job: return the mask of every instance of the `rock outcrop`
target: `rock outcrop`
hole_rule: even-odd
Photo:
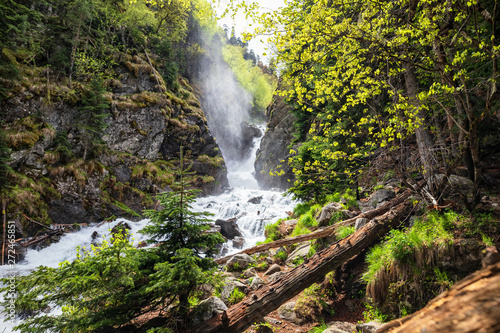
[[[261,141],[257,154],[255,162],[255,177],[259,183],[259,186],[264,189],[278,188],[284,190],[289,188],[292,184],[289,180],[292,181],[294,177],[292,170],[286,162],[288,159],[290,149],[287,147],[291,144],[293,137],[293,124],[296,118],[290,112],[290,108],[284,101],[283,97],[275,96],[273,102],[268,108],[268,113],[270,116],[266,131]],[[271,176],[269,171],[277,171],[278,164],[282,166],[280,170],[284,170],[284,174],[280,176]],[[279,162],[284,160],[285,162]]]
[[[92,89],[76,81],[71,87],[67,81],[56,81],[56,77],[51,78],[51,83],[44,83],[32,73],[24,73],[24,80],[19,82],[3,105],[4,121],[3,128],[7,137],[7,142],[12,150],[10,165],[14,171],[13,185],[21,189],[14,194],[7,211],[14,216],[19,211],[44,224],[59,223],[95,222],[111,217],[139,218],[141,210],[155,206],[154,195],[162,191],[169,191],[179,165],[180,146],[184,149],[185,167],[191,164],[195,173],[191,185],[202,190],[205,194],[216,193],[228,186],[226,167],[218,146],[208,128],[204,113],[193,90],[185,79],[178,79],[178,90],[174,93],[166,88],[162,78],[146,59],[145,55],[124,55],[119,64],[115,66],[113,78],[105,82],[106,91],[101,94],[109,106],[99,138],[89,154],[84,138],[85,126],[81,124],[82,97]],[[34,231],[20,214],[26,236]],[[51,77],[49,70],[44,76]]]

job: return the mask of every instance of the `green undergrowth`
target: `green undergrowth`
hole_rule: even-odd
[[[453,225],[459,218],[458,214],[450,211],[443,214],[432,212],[424,219],[417,220],[411,229],[396,230],[392,230],[386,238],[385,242],[372,248],[367,255],[368,270],[363,275],[363,280],[368,283],[373,282],[376,278],[377,274],[380,270],[389,268],[395,263],[406,264],[412,262],[420,262],[419,258],[416,257],[417,253],[425,248],[437,247],[442,247],[452,244],[453,240],[453,235],[451,232]]]
[[[392,230],[383,243],[370,249],[366,257],[367,268],[362,276],[363,281],[367,284],[366,291],[367,298],[371,299],[367,314],[370,318],[377,317],[388,320],[409,314],[423,307],[428,301],[451,287],[453,283],[480,268],[480,257],[475,258],[486,245],[493,244],[491,216],[487,214],[465,215],[450,211],[441,212],[433,211],[421,218],[416,219],[413,227],[400,230]]]

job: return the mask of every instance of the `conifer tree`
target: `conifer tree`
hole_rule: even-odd
[[[81,139],[84,149],[83,159],[86,160],[91,157],[96,148],[103,142],[101,136],[103,131],[107,126],[104,120],[109,114],[109,105],[104,96],[105,88],[103,87],[101,78],[97,75],[92,79],[90,89],[83,97],[78,120],[78,126],[81,132]]]

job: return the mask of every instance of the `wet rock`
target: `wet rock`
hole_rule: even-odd
[[[357,218],[355,222],[355,226],[356,230],[358,230],[362,227],[366,225],[369,221],[367,218]]]
[[[115,235],[119,233],[123,235],[125,237],[129,237],[128,231],[131,229],[130,225],[127,223],[121,222],[119,223],[111,229],[111,235]]]
[[[260,204],[262,202],[263,198],[263,196],[257,196],[259,197],[255,197],[248,200],[248,203],[256,204]]]
[[[298,221],[297,219],[292,219],[284,221],[285,225],[288,226],[293,226],[297,225]]]
[[[356,325],[356,331],[362,333],[372,333],[377,332],[375,331],[383,326],[383,324],[377,322],[371,321],[372,322],[365,323],[361,323]]]
[[[311,244],[308,242],[303,242],[305,243],[300,243],[294,251],[290,254],[286,260],[286,264],[293,264],[295,260],[300,259],[298,258],[303,258],[307,257],[311,247]]]
[[[279,265],[275,264],[274,264],[263,274],[266,275],[271,275],[277,272],[280,272],[281,271],[281,267]]]
[[[200,302],[196,307],[194,311],[193,320],[193,324],[197,324],[205,321],[224,311],[228,310],[227,306],[226,306],[222,300],[214,296]]]
[[[235,237],[233,240],[233,247],[234,247],[238,249],[244,248],[243,247],[245,243],[245,239],[242,237]]]
[[[101,236],[99,232],[95,231],[94,231],[91,236],[91,244],[95,245],[99,244],[99,243]]]
[[[262,189],[278,188],[284,190],[288,189],[293,183],[294,175],[291,167],[285,164],[283,167],[284,175],[280,176],[270,176],[269,172],[276,167],[277,161],[286,160],[291,156],[289,146],[294,138],[293,124],[296,119],[294,115],[290,112],[292,107],[287,104],[283,97],[279,96],[275,96],[272,103],[268,108],[267,112],[270,116],[266,131],[261,141],[254,164],[256,173],[255,177]]]
[[[222,228],[221,229],[220,233],[225,237],[232,240],[236,237],[242,237],[242,235],[241,231],[236,223],[236,218],[230,218],[232,219],[225,220],[219,219],[215,221],[215,224],[220,226]]]
[[[330,224],[330,221],[334,213],[340,210],[342,210],[342,206],[340,203],[336,202],[332,202],[325,205],[319,214],[320,215],[316,218],[320,226],[326,226]]]
[[[229,271],[240,271],[246,269],[249,265],[251,263],[256,263],[254,262],[256,261],[247,254],[243,253],[241,254],[237,254],[230,258],[227,263],[226,265]]]

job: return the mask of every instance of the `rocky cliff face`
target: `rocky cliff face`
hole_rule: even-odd
[[[202,189],[205,194],[217,192],[228,185],[225,164],[218,147],[208,128],[205,116],[193,91],[185,79],[178,79],[180,88],[174,93],[166,88],[161,77],[145,58],[139,56],[126,56],[115,69],[115,76],[105,82],[108,91],[104,95],[110,106],[110,113],[104,120],[107,126],[101,131],[102,141],[91,159],[83,160],[82,127],[77,125],[82,93],[86,88],[83,84],[75,83],[70,87],[67,80],[57,82],[50,72],[40,73],[25,71],[23,80],[11,91],[11,96],[2,106],[5,120],[4,127],[8,143],[12,150],[10,165],[13,169],[12,190],[9,194],[8,217],[22,222],[25,234],[29,234],[31,225],[28,218],[47,224],[56,223],[94,222],[115,216],[139,216],[142,210],[153,206],[155,193],[167,190],[174,181],[174,172],[178,165],[180,147],[183,146],[187,161],[193,164],[194,175],[192,186]]]
[[[257,153],[255,164],[256,177],[260,187],[264,189],[277,188],[285,190],[292,186],[294,177],[293,173],[287,162],[289,155],[289,150],[288,146],[291,144],[293,137],[293,125],[295,118],[290,112],[290,107],[284,102],[283,97],[275,96],[273,102],[268,108],[268,113],[270,116],[266,131],[261,141],[260,147]],[[277,171],[283,170],[284,174],[277,176],[271,176],[269,172],[274,170]],[[276,169],[278,165],[282,165],[280,169]]]

